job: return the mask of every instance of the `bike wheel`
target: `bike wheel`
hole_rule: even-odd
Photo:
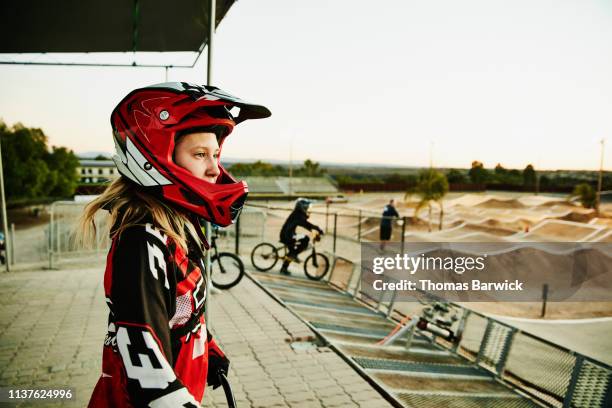
[[[312,254],[307,257],[304,262],[304,271],[306,276],[312,280],[320,280],[327,274],[329,267],[329,259],[324,255],[320,253],[315,253],[317,254]]]
[[[244,265],[241,259],[233,253],[219,253],[219,254],[211,259],[211,277],[213,286],[219,289],[228,289],[238,284],[244,275]]]
[[[276,264],[278,260],[278,255],[277,250],[272,244],[264,242],[259,244],[252,250],[251,255],[251,261],[253,266],[258,270],[264,272],[269,270],[273,268]]]

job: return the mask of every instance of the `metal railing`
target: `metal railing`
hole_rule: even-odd
[[[81,215],[87,203],[67,201],[58,201],[51,204],[49,211],[50,215],[49,225],[45,232],[47,242],[48,266],[51,270],[56,267],[60,261],[65,259],[92,255],[107,252],[110,245],[110,240],[108,236],[108,227],[109,217],[106,212],[98,212],[95,219],[97,226],[93,244],[90,248],[85,249],[76,242],[75,235],[76,229]]]
[[[87,203],[68,201],[58,201],[51,204],[49,211],[50,218],[49,223],[44,233],[44,239],[40,239],[41,244],[38,253],[46,252],[49,268],[56,268],[61,261],[77,257],[88,256],[107,252],[110,247],[110,240],[108,236],[108,229],[109,215],[104,211],[99,211],[95,219],[97,227],[94,242],[91,248],[85,249],[75,240],[75,233],[79,219]],[[246,207],[241,214],[239,222],[223,229],[222,235],[228,239],[220,240],[219,244],[226,249],[232,249],[239,253],[239,240],[260,241],[265,237],[267,214],[259,209]]]
[[[510,387],[519,390],[545,406],[569,408],[612,407],[612,366],[567,348],[455,303],[448,303],[462,317],[454,323],[453,330],[460,335],[460,342],[453,343],[431,334],[431,341],[453,352],[471,362],[475,365],[490,372],[499,380]],[[398,311],[393,309],[395,299],[374,299],[361,291],[360,287],[361,279],[351,276],[352,285],[333,285],[350,293],[356,298],[389,316],[395,313],[404,316]],[[361,270],[355,266],[358,276]],[[331,279],[333,284],[334,271]]]

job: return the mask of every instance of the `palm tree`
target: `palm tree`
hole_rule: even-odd
[[[597,198],[596,192],[592,186],[586,183],[583,183],[576,185],[569,199],[577,198],[581,203],[584,208],[595,208],[596,204]]]
[[[444,214],[442,200],[448,191],[449,187],[448,180],[444,174],[431,168],[429,169],[423,170],[419,173],[417,183],[413,190],[406,193],[405,199],[412,193],[416,194],[421,198],[415,209],[415,217],[417,217],[419,212],[426,207],[428,208],[428,231],[431,232],[432,203],[437,203],[440,209],[439,224],[439,230],[441,230],[443,225],[443,216]]]

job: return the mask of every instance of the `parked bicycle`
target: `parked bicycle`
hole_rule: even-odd
[[[213,252],[211,256],[211,278],[213,286],[219,289],[228,289],[233,287],[238,284],[243,277],[245,268],[241,259],[235,254],[228,252],[218,252],[217,243],[218,233],[218,229],[213,229],[211,240],[211,249]]]
[[[265,272],[270,270],[276,265],[279,260],[286,260],[294,261],[286,256],[288,255],[288,247],[283,244],[277,245],[267,242],[263,242],[254,247],[251,253],[251,261],[254,267],[259,271]],[[303,262],[304,266],[304,272],[307,277],[313,280],[321,280],[327,274],[330,264],[327,256],[316,250],[316,245],[321,239],[320,233],[314,232],[312,242],[305,251],[306,252],[311,248],[311,252]]]

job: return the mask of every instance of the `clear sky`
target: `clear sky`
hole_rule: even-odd
[[[475,158],[491,168],[498,162],[505,167],[522,168],[530,162],[540,169],[598,169],[601,138],[606,138],[606,163],[612,163],[612,0],[391,0],[380,2],[349,0],[239,0],[218,28],[215,43],[214,84],[247,100],[267,105],[274,114],[269,120],[246,122],[227,140],[224,155],[231,158],[262,159],[301,160],[417,166],[428,165],[431,150],[435,167],[468,167]],[[130,89],[165,81],[164,69],[45,67],[0,65],[0,117],[10,125],[17,121],[44,129],[52,144],[68,146],[77,152],[113,150],[108,118],[113,107]],[[205,54],[194,69],[170,69],[168,80],[206,82]]]

